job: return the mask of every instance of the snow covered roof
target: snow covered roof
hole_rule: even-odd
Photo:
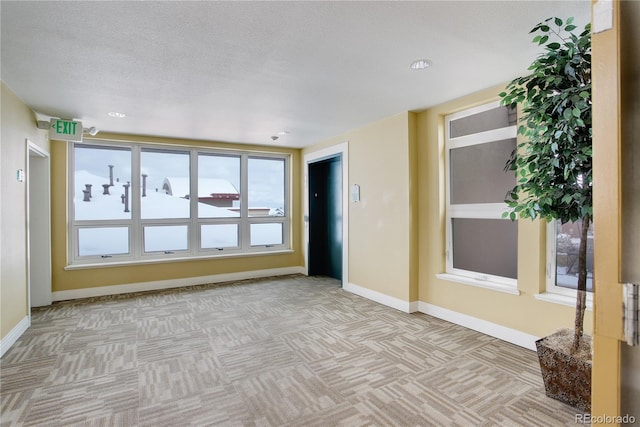
[[[209,197],[213,194],[230,194],[237,195],[238,191],[232,183],[224,179],[210,178],[198,178],[198,197]],[[189,178],[185,177],[167,177],[163,182],[163,187],[167,189],[169,195],[174,195],[179,197],[183,197],[189,193]]]
[[[82,170],[75,173],[75,189],[74,200],[76,220],[111,219],[131,219],[131,214],[124,211],[121,197],[124,182],[117,182],[109,191],[109,195],[104,195],[102,184],[109,184],[109,178],[98,176],[86,171]],[[181,197],[168,195],[162,192],[147,191],[147,197],[141,198],[141,206],[143,217],[148,214],[155,218],[188,218],[190,210],[190,201]],[[230,210],[198,202],[198,214],[202,217],[212,218],[225,217],[237,217],[238,213]],[[83,202],[85,184],[92,184],[92,196],[90,202]],[[131,191],[128,197],[132,197]]]

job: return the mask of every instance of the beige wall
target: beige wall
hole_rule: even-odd
[[[421,301],[536,336],[543,336],[551,333],[561,327],[573,327],[574,308],[538,300],[533,296],[544,288],[545,274],[545,225],[539,221],[520,220],[518,230],[518,282],[519,296],[438,279],[436,274],[445,272],[445,222],[444,137],[444,115],[500,99],[496,96],[504,87],[499,86],[434,107],[419,114],[417,128],[419,144],[418,153],[420,247],[419,252],[419,295]],[[592,317],[589,311],[585,318],[585,330],[591,331]]]
[[[66,270],[68,237],[67,230],[67,163],[68,149],[65,143],[58,141],[52,142],[52,282],[53,292],[114,285],[177,279],[287,267],[299,267],[303,266],[300,235],[301,225],[301,204],[298,196],[301,192],[300,149],[274,149],[264,147],[196,141],[182,141],[163,138],[141,137],[101,134],[100,138],[208,147],[238,149],[265,152],[291,153],[292,177],[292,253],[274,254],[200,260],[165,262],[127,266],[93,268]]]
[[[34,114],[2,81],[1,90],[0,182],[0,306],[0,336],[4,338],[28,313],[26,225],[26,200],[27,182],[18,182],[16,178],[17,169],[26,170],[27,138],[48,152],[49,148],[46,131],[39,131],[36,127],[36,119]]]
[[[415,149],[414,114],[405,112],[329,139],[303,151],[303,156],[323,148],[348,141],[349,173],[348,189],[355,183],[361,186],[361,199],[359,203],[349,202],[349,237],[349,268],[348,275],[350,283],[405,301],[411,301],[417,299],[417,267],[414,256],[417,243],[413,237],[417,229],[415,214],[417,207],[413,202],[412,193],[416,192],[415,179],[412,180],[411,151]]]

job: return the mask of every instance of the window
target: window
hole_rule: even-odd
[[[186,257],[191,258],[289,249],[290,224],[288,202],[289,186],[289,157],[285,155],[221,151],[191,148],[118,143],[96,141],[91,143],[70,144],[70,186],[72,195],[70,202],[70,259],[73,264],[125,261],[135,261]]]
[[[481,282],[516,288],[517,270],[517,222],[502,218],[502,213],[506,211],[505,196],[515,186],[515,173],[503,170],[509,157],[516,146],[516,116],[514,111],[495,102],[445,117],[446,171],[447,184],[446,201],[446,227],[447,241],[446,262],[448,275],[471,279],[472,283]]]
[[[575,299],[578,279],[578,253],[581,229],[581,221],[562,224],[558,221],[552,221],[547,226],[547,282],[546,291],[551,293],[569,296]],[[587,292],[593,292],[593,223],[592,221],[588,230],[587,253]]]

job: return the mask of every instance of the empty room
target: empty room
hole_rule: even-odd
[[[585,424],[632,425],[640,422],[640,267],[640,137],[640,59],[640,2],[614,0],[536,1],[0,1],[1,140],[0,145],[0,425],[5,426],[115,425],[120,426],[244,425],[249,426],[547,426]]]

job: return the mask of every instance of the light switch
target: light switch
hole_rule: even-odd
[[[356,203],[360,201],[360,187],[358,184],[354,184],[352,187],[351,196],[353,202]]]

